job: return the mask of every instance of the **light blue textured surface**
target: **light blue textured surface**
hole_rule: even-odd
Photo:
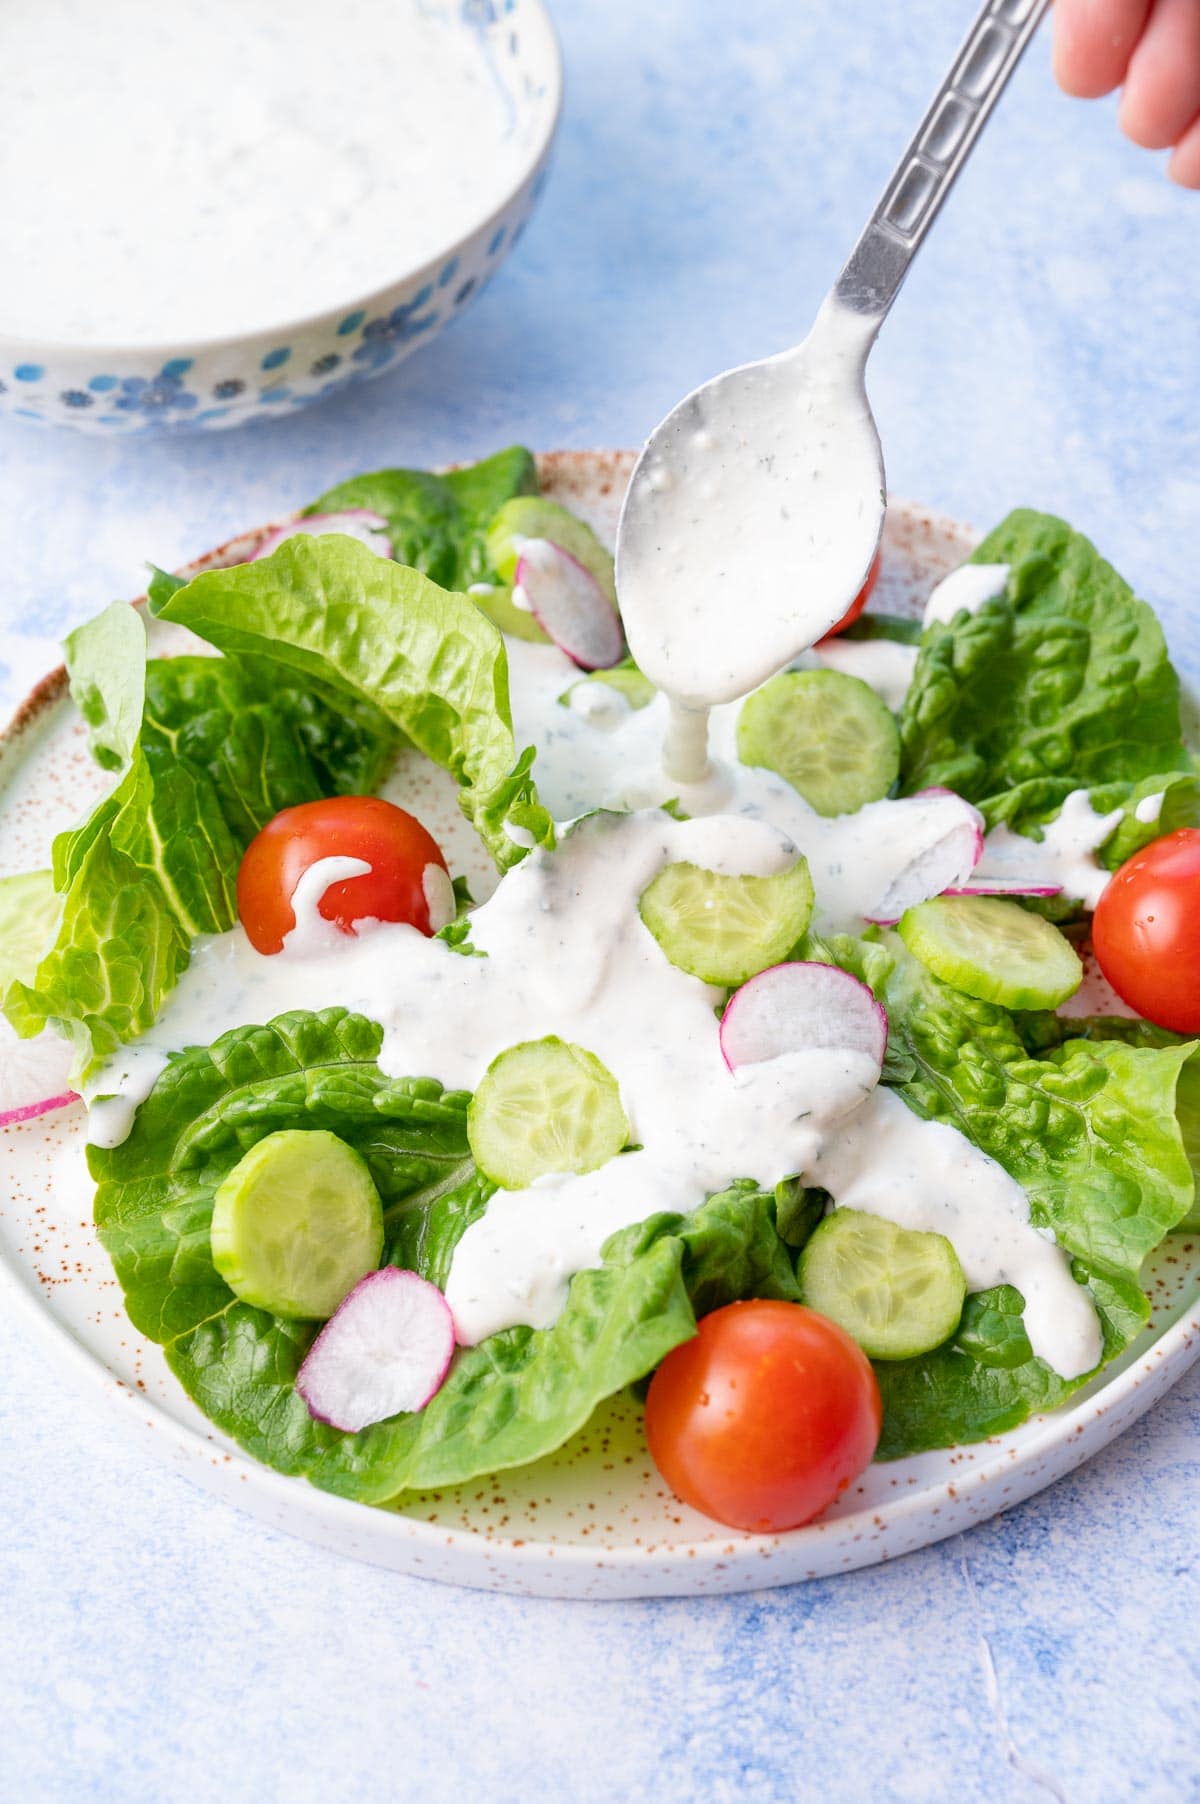
[[[119,1442],[8,1324],[0,1323],[0,1716],[2,1800],[320,1799],[687,1800],[1165,1800],[1198,1797],[1195,1663],[1199,1372],[1081,1473],[1002,1520],[893,1566],[757,1598],[645,1604],[569,1605],[455,1593],[354,1565],[266,1532]],[[202,442],[95,443],[8,426],[0,435],[0,654],[4,700],[50,656],[44,639],[141,584],[139,559],[174,563],[362,468],[471,456],[519,438],[537,446],[633,444],[688,387],[729,363],[782,346],[803,331],[967,17],[968,0],[911,0],[903,7],[846,7],[837,0],[658,0],[559,0],[570,90],[557,172],[521,250],[471,316],[401,371],[305,415]],[[1118,140],[1110,103],[1088,108],[1057,98],[1037,44],[914,271],[873,362],[873,391],[894,489],[985,525],[1019,501],[1059,510],[1088,532],[1164,614],[1179,664],[1200,679],[1194,608],[1200,559],[1200,344],[1196,278],[1200,199],[1169,191],[1153,163]]]

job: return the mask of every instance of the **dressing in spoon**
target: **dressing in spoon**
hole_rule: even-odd
[[[617,535],[617,585],[629,647],[639,667],[672,701],[663,765],[671,780],[695,784],[707,775],[707,710],[755,688],[824,635],[841,618],[865,579],[881,535],[886,498],[882,451],[865,390],[866,357],[917,250],[1050,0],[986,0],[807,338],[794,350],[726,372],[684,398],[651,435],[633,472]]]

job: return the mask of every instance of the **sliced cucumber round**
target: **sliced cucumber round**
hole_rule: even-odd
[[[599,1168],[624,1147],[630,1135],[616,1080],[601,1061],[584,1047],[551,1036],[509,1047],[494,1060],[474,1093],[467,1114],[468,1139],[480,1171],[503,1189],[521,1189],[550,1174],[585,1173]]]
[[[966,1280],[951,1243],[941,1235],[905,1229],[871,1213],[838,1208],[815,1228],[800,1257],[798,1275],[804,1303],[842,1326],[871,1358],[887,1360],[915,1357],[943,1344],[957,1329],[966,1295]]]
[[[586,684],[602,684],[617,691],[624,699],[632,711],[640,710],[652,702],[658,690],[629,658],[620,664],[607,668],[592,671],[568,688],[558,699],[563,705],[572,706],[573,692]]]
[[[900,919],[898,930],[908,949],[938,978],[967,995],[1015,1009],[1054,1009],[1078,989],[1084,969],[1072,945],[1054,925],[1009,899],[943,895],[910,908]]]
[[[786,779],[820,815],[846,814],[887,795],[900,771],[900,736],[895,718],[874,691],[862,680],[833,670],[782,671],[746,700],[738,717],[737,752],[743,764],[768,768]]]
[[[211,1224],[211,1252],[216,1270],[241,1300],[281,1317],[305,1320],[328,1319],[361,1277],[379,1266],[384,1240],[381,1201],[366,1164],[356,1151],[332,1133],[321,1130],[284,1130],[268,1135],[243,1156],[216,1191]]]
[[[813,887],[804,858],[786,871],[767,877],[721,875],[684,861],[667,865],[640,896],[639,915],[673,965],[707,982],[732,988],[784,959],[807,929],[813,908]]]
[[[613,558],[588,525],[561,505],[538,496],[517,496],[504,503],[492,520],[487,532],[486,547],[489,560],[503,582],[510,585],[514,580],[522,539],[546,539],[563,548],[594,576],[613,607],[617,606]]]
[[[657,692],[654,685],[629,658],[620,664],[605,670],[600,670],[590,673],[590,680],[602,682],[619,691],[625,698],[632,709],[639,710],[652,702]]]

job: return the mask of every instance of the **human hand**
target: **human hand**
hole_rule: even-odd
[[[1200,189],[1200,0],[1055,0],[1054,59],[1056,77],[1067,94],[1091,99],[1123,86],[1119,115],[1120,127],[1134,143],[1148,149],[1174,148],[1166,170],[1170,178],[1185,188]]]

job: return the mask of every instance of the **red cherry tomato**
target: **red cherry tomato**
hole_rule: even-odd
[[[876,582],[880,567],[881,553],[877,552],[860,591],[846,612],[824,637],[833,638],[860,617],[863,611]]]
[[[882,1415],[880,1394],[873,1370],[859,1346],[836,1324],[802,1305],[769,1300],[733,1303],[702,1318],[695,1338],[670,1352],[654,1376],[646,1402],[646,1431],[651,1453],[667,1485],[687,1504],[729,1526],[756,1532],[782,1531],[806,1523],[833,1501],[869,1464],[879,1439]]]
[[[417,819],[397,806],[374,796],[343,796],[302,804],[282,811],[257,834],[244,854],[237,877],[238,912],[248,938],[259,953],[277,953],[296,922],[290,899],[302,875],[314,862],[334,855],[360,858],[371,865],[371,871],[330,884],[317,906],[321,915],[351,935],[356,921],[366,918],[409,923],[428,936],[445,922],[432,920],[424,879],[430,864],[449,876],[440,847]]]
[[[1185,1034],[1200,1033],[1200,829],[1182,828],[1151,843],[1121,866],[1103,893],[1093,919],[1092,934],[1095,953],[1104,976],[1127,1004],[1155,1024]]]

